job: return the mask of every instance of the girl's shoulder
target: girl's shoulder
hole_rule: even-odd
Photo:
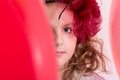
[[[87,73],[81,77],[81,79],[78,78],[80,77],[78,73],[75,73],[75,75],[76,79],[74,80],[106,80],[98,74],[94,72],[92,73]]]
[[[89,73],[84,75],[81,79],[82,80],[105,80],[105,79],[96,73],[92,72],[94,73]]]

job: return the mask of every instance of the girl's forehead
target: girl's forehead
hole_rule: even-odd
[[[68,4],[66,4],[62,2],[54,2],[46,4],[47,8],[48,8],[47,11],[57,12],[61,13],[66,6]],[[69,6],[63,11],[70,11],[68,12],[72,13],[72,11]]]
[[[47,13],[48,13],[48,16],[49,18],[54,18],[54,17],[57,19],[58,19],[59,16],[60,16],[60,14],[61,14],[61,18],[65,17],[64,18],[68,18],[68,19],[73,18],[73,13],[72,10],[71,11],[69,7],[64,10],[64,11],[63,10],[67,4],[61,2],[53,2],[53,3],[49,3],[45,5],[47,6]],[[62,13],[62,11],[64,12]],[[61,13],[62,13],[62,14]]]
[[[52,6],[58,6],[56,5],[61,6],[65,6],[66,4],[62,2],[53,2],[49,3],[46,3],[47,5]]]
[[[59,26],[67,24],[73,24],[73,15],[72,11],[68,8],[66,8],[66,9],[62,14],[60,13],[62,12],[66,5],[67,4],[62,3],[58,3],[57,1],[57,3],[55,2],[53,3],[51,3],[47,4],[47,9],[48,17],[51,25],[52,24],[54,26],[61,25]],[[60,15],[61,14],[61,17],[59,18],[61,19],[58,19]]]

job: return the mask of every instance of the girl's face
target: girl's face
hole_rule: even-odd
[[[72,56],[75,50],[77,39],[75,35],[74,36],[73,27],[73,15],[72,11],[68,8],[63,12],[59,20],[58,18],[61,12],[64,8],[66,5],[66,4],[55,2],[53,3],[51,3],[47,4],[47,11],[50,24],[51,27],[53,31],[54,35],[56,49],[56,53],[59,67],[62,67]]]

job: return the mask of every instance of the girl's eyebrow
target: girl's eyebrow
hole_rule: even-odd
[[[73,23],[66,23],[68,24],[64,24],[63,27],[67,26],[72,27],[73,27]]]

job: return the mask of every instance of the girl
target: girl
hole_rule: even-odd
[[[46,7],[48,15],[48,18],[50,22],[50,26],[51,26],[53,31],[55,40],[56,52],[58,62],[59,70],[60,80],[104,80],[104,78],[103,78],[96,73],[95,72],[98,68],[102,68],[103,71],[106,72],[106,68],[104,58],[105,57],[102,52],[102,47],[98,40],[94,37],[96,34],[100,29],[99,27],[101,22],[101,16],[99,8],[97,4],[96,0],[46,0]],[[100,47],[97,45],[98,43],[100,46]]]

